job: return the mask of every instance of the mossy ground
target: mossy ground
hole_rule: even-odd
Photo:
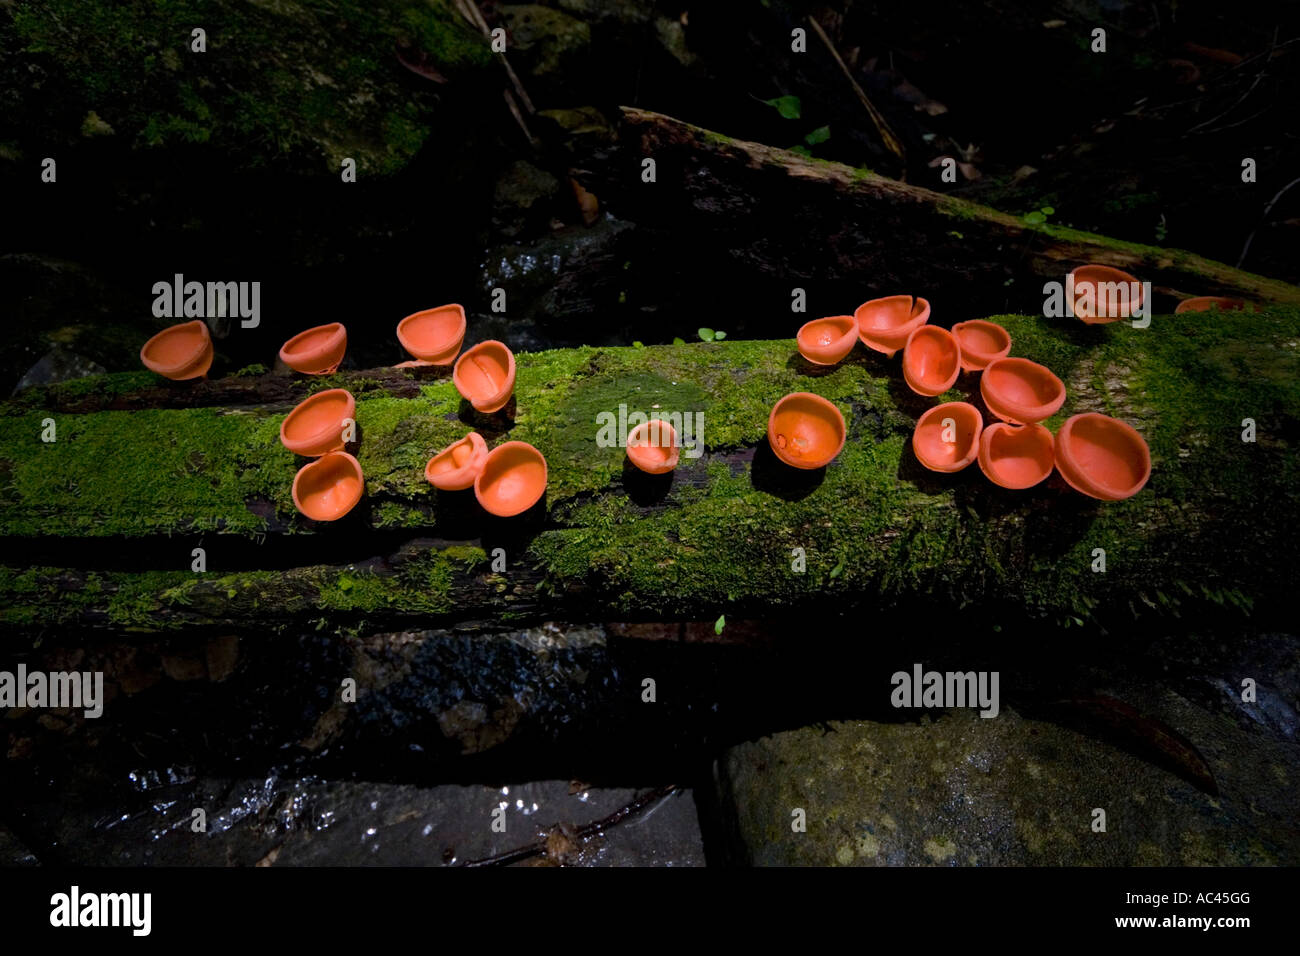
[[[486,41],[443,0],[378,0],[366,3],[290,0],[241,3],[200,0],[30,0],[12,10],[12,26],[29,54],[49,57],[65,73],[83,100],[81,112],[94,111],[118,133],[140,146],[208,144],[238,149],[256,165],[277,163],[290,153],[316,150],[336,173],[343,157],[355,158],[363,172],[387,174],[403,167],[426,139],[428,102],[394,82],[394,43],[408,43],[447,73],[486,65],[492,57]],[[191,51],[191,30],[205,29],[207,52]]]
[[[1013,334],[1013,353],[1046,363],[1068,384],[1069,399],[1048,427],[1081,410],[1103,410],[1133,423],[1150,443],[1154,472],[1148,487],[1129,501],[1101,504],[1049,483],[1021,494],[996,489],[973,468],[953,477],[927,473],[911,458],[910,435],[918,414],[935,402],[979,394],[971,376],[933,403],[907,391],[894,361],[861,349],[832,371],[803,364],[789,342],[733,341],[676,346],[561,350],[519,355],[514,426],[474,419],[448,380],[424,385],[415,399],[363,394],[356,407],[372,525],[442,531],[437,497],[422,475],[430,454],[478,426],[493,444],[506,438],[531,442],[548,457],[548,522],[528,542],[527,560],[543,574],[542,590],[591,585],[611,611],[683,615],[714,607],[842,597],[883,602],[922,592],[959,605],[1008,595],[1034,612],[1083,621],[1098,604],[1122,600],[1172,610],[1189,597],[1245,607],[1268,583],[1264,569],[1296,563],[1296,547],[1285,528],[1300,512],[1295,441],[1300,396],[1300,309],[1280,308],[1269,312],[1156,316],[1148,329],[1021,316],[995,316]],[[297,462],[277,441],[281,415],[249,410],[199,409],[56,415],[58,442],[41,443],[42,410],[12,404],[1,407],[0,468],[8,492],[0,512],[0,535],[149,536],[210,529],[254,535],[268,530],[267,512],[249,503],[268,502],[289,532],[307,532],[288,496]],[[616,413],[621,402],[632,412],[704,412],[706,455],[682,461],[660,500],[636,499],[624,479],[623,449],[597,447],[598,413]],[[291,591],[321,610],[445,609],[456,578],[478,564],[436,552],[394,576],[300,568]],[[763,446],[768,412],[779,396],[798,389],[824,395],[842,408],[849,428],[847,446],[819,480],[792,492]],[[155,601],[182,582],[182,577],[146,587]],[[808,568],[800,575],[790,567],[794,548],[804,548]],[[1096,547],[1107,552],[1107,575],[1091,571]],[[1257,442],[1241,441],[1244,418],[1256,420]],[[116,597],[117,614],[131,618],[131,599]],[[9,621],[25,613],[16,594]]]

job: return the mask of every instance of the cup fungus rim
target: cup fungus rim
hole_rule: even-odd
[[[140,347],[140,361],[151,371],[168,378],[173,375],[203,364],[204,359],[213,346],[210,331],[204,321],[198,318],[188,322],[174,324],[159,331],[153,335]],[[145,353],[162,341],[197,325],[201,334],[201,343],[194,353],[179,362],[171,364],[161,363]],[[206,372],[207,368],[202,371],[188,377],[198,377]]]
[[[321,343],[315,346],[310,352],[322,356],[330,354],[341,346],[346,350],[347,329],[343,323],[336,321],[308,328],[290,337],[281,347],[278,357],[289,367],[303,374],[329,374],[337,369],[342,360],[342,355],[329,367],[308,372],[298,367],[290,357],[295,355],[294,345],[301,345],[301,340],[313,335],[322,335]]]
[[[539,449],[529,443],[518,440],[512,440],[503,443],[490,451],[474,481],[473,486],[476,498],[485,511],[499,517],[512,517],[525,512],[535,506],[545,494],[549,480],[549,470],[545,457]],[[512,510],[497,510],[490,506],[485,500],[482,488],[484,476],[488,474],[488,469],[494,457],[504,457],[506,450],[513,451],[520,448],[526,456],[535,456],[542,466],[542,484],[536,495],[523,506]]]
[[[625,447],[627,457],[638,469],[649,474],[665,474],[676,469],[680,459],[680,446],[676,431],[670,422],[656,418],[639,424],[628,432]],[[671,455],[657,462],[647,459],[643,459],[633,453],[633,444],[634,436],[640,439],[640,433],[644,431],[644,438],[648,440],[646,445],[637,445],[638,449],[643,447],[664,448],[664,444],[648,445],[650,426],[655,422],[659,422],[662,427],[660,434],[666,429],[670,442]]]
[[[1141,281],[1131,274],[1119,268],[1099,263],[1086,263],[1070,270],[1068,277],[1073,294],[1073,301],[1069,304],[1074,315],[1086,324],[1107,324],[1131,318],[1135,310],[1140,309],[1144,300],[1145,290]],[[1094,270],[1111,274],[1111,278],[1097,277],[1092,278],[1091,282],[1104,281],[1116,282],[1121,281],[1137,287],[1137,298],[1128,302],[1128,315],[1105,316],[1094,314],[1086,315],[1079,312],[1075,306],[1080,297],[1078,273],[1089,270]]]
[[[983,416],[978,407],[967,401],[953,401],[939,404],[928,409],[920,416],[913,430],[911,445],[917,460],[928,470],[940,473],[955,473],[966,468],[978,458],[979,444],[984,428]],[[975,428],[970,447],[963,456],[953,464],[944,466],[932,464],[932,460],[923,454],[917,442],[921,428],[932,419],[941,416],[944,410],[959,409],[961,414],[974,417]]]
[[[902,368],[905,382],[913,392],[928,397],[933,397],[941,394],[954,386],[962,369],[962,352],[957,338],[949,331],[938,326],[922,324],[909,334],[903,350]],[[930,337],[937,337],[940,342],[951,343],[954,353],[953,370],[951,376],[944,380],[943,386],[936,389],[931,385],[920,386],[919,382],[915,381],[908,364],[908,350],[919,335]]]
[[[1040,423],[1029,423],[1021,425],[1014,425],[1000,420],[986,426],[979,437],[978,462],[986,477],[996,485],[1011,490],[1026,490],[1039,484],[1049,478],[1056,463],[1055,440],[1050,429]],[[1005,431],[1015,434],[1024,429],[1029,429],[1028,433],[1037,436],[1045,433],[1048,461],[1046,469],[1041,476],[1031,483],[1022,485],[1010,483],[999,476],[992,457],[992,446],[998,435]]]
[[[993,361],[1009,356],[1012,340],[1010,333],[1001,325],[986,319],[973,319],[955,323],[952,327],[951,331],[958,344],[961,354],[961,364],[964,371],[982,371]],[[996,352],[992,353],[981,352],[962,345],[962,331],[969,328],[996,329],[1006,344]]]
[[[769,444],[777,458],[785,464],[803,470],[813,470],[824,467],[834,460],[843,449],[847,436],[847,427],[842,412],[832,401],[814,393],[800,391],[786,394],[774,404],[769,414],[767,436]],[[783,449],[779,448],[775,440],[774,429],[778,411],[786,404],[796,400],[808,400],[813,407],[834,413],[834,417],[824,416],[838,431],[838,444],[832,453],[812,460],[798,460],[787,457]]]
[[[852,350],[859,340],[860,334],[857,319],[852,315],[833,315],[813,319],[803,324],[796,333],[796,342],[799,353],[809,362],[819,365],[834,365],[843,360]],[[805,343],[804,336],[813,326],[823,323],[839,323],[841,319],[846,328],[830,345],[821,346]],[[849,340],[846,348],[844,340]],[[832,361],[830,356],[836,356]]]
[[[853,315],[858,324],[859,337],[863,344],[891,358],[904,344],[908,335],[918,327],[925,325],[930,318],[931,306],[928,300],[923,296],[908,294],[898,294],[874,298],[863,303],[856,308]],[[862,322],[862,312],[870,306],[897,299],[909,299],[908,319],[896,326],[886,329],[872,329],[869,335]],[[919,304],[924,306],[919,313],[912,315]]]
[[[476,431],[471,431],[466,435],[452,442],[428,458],[424,471],[425,479],[438,490],[464,490],[471,487],[485,465],[489,453],[485,439]],[[467,463],[450,471],[437,473],[436,477],[431,471],[434,462],[446,455],[451,454],[455,448],[466,442],[470,442],[471,456]],[[465,482],[466,472],[469,480]]]
[[[397,338],[404,349],[418,360],[434,365],[448,365],[455,361],[464,340],[467,329],[467,318],[463,306],[458,303],[449,303],[412,313],[399,320],[396,327]],[[425,349],[418,350],[412,347],[410,337],[404,328],[422,317],[447,310],[454,310],[458,318],[458,330],[456,334],[448,338],[448,347],[436,352]],[[443,363],[435,360],[440,357],[450,355]]]
[[[340,449],[344,444],[341,439],[342,419],[355,418],[356,400],[347,388],[334,388],[320,391],[306,397],[287,413],[280,426],[280,441],[287,449],[297,454],[305,454],[298,449],[313,447],[339,431]],[[308,436],[292,437],[288,435],[288,429],[295,416],[302,414],[312,405],[324,403],[328,397],[331,401],[337,396],[344,397],[344,406],[346,411],[337,424],[324,425]],[[307,455],[307,457],[320,457],[320,455]]]
[[[505,405],[514,389],[517,370],[513,351],[501,341],[493,339],[480,342],[460,354],[454,362],[452,375],[453,383],[459,393],[478,411],[488,413],[497,411]],[[463,386],[463,379],[460,374],[461,365],[477,354],[497,350],[504,351],[506,358],[506,376],[504,384],[494,393],[482,398],[471,397]]]
[[[1120,419],[1097,412],[1084,412],[1072,416],[1063,423],[1057,434],[1055,444],[1055,459],[1058,470],[1070,485],[1085,494],[1104,500],[1123,500],[1134,496],[1144,488],[1149,480],[1152,468],[1149,447],[1145,439],[1132,425]],[[1096,420],[1117,431],[1128,439],[1131,447],[1138,449],[1141,478],[1130,487],[1121,489],[1088,474],[1076,459],[1070,447],[1070,440],[1077,425],[1084,420]]]
[[[1013,424],[1028,424],[1037,423],[1055,414],[1064,403],[1067,394],[1064,382],[1047,366],[1022,357],[1006,356],[989,363],[980,378],[980,393],[991,412],[1005,420],[1014,419]],[[992,383],[996,377],[993,373],[1009,367],[1039,370],[1055,383],[1059,395],[1048,402],[1030,406],[995,397],[989,393],[997,394]]]
[[[323,522],[338,520],[350,513],[365,495],[365,478],[359,462],[353,455],[345,451],[335,450],[326,453],[301,467],[296,474],[291,489],[291,496],[297,510],[310,520]],[[317,517],[310,514],[305,510],[299,495],[299,486],[304,475],[313,470],[331,467],[331,460],[341,460],[349,466],[351,474],[355,475],[358,483],[358,492],[355,500],[342,510],[331,517]]]

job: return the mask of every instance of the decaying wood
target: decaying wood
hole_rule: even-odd
[[[807,281],[843,281],[880,295],[908,292],[928,296],[937,314],[961,312],[968,315],[1007,311],[1009,288],[1036,297],[1042,280],[1062,281],[1072,267],[1089,262],[1115,266],[1151,283],[1158,294],[1157,311],[1171,311],[1177,299],[1198,295],[1222,295],[1269,303],[1300,303],[1300,289],[1186,252],[1125,242],[1056,225],[1026,223],[1022,218],[869,172],[756,143],[732,139],[654,112],[624,107],[622,136],[630,166],[647,156],[655,160],[655,183],[641,183],[638,166],[597,187],[602,196],[617,191],[628,216],[644,226],[657,226],[699,246],[719,250],[755,273]]]

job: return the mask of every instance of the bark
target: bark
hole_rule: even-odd
[[[782,149],[729,138],[651,111],[623,108],[624,165],[592,187],[597,193],[617,196],[625,217],[671,234],[683,257],[717,255],[720,249],[743,271],[806,283],[844,282],[879,295],[908,292],[930,297],[937,315],[968,309],[969,315],[1006,310],[1009,302],[1037,295],[1043,279],[1062,281],[1072,267],[1089,262],[1115,266],[1153,284],[1158,311],[1172,311],[1176,300],[1194,295],[1225,295],[1263,302],[1300,303],[1300,289],[1182,251],[1134,244],[1059,226],[1027,224],[1023,219],[937,192],[836,163],[804,157]],[[655,159],[655,183],[642,182],[642,159]]]

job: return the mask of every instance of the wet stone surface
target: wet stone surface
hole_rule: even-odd
[[[1170,663],[1171,676],[1154,688],[1111,678],[1107,695],[1090,698],[1086,706],[1004,707],[996,718],[982,718],[973,710],[899,711],[898,721],[846,721],[776,733],[731,748],[716,770],[723,803],[734,808],[732,837],[739,859],[759,865],[1292,865],[1300,862],[1300,831],[1295,820],[1294,782],[1300,775],[1300,747],[1296,740],[1294,640],[1275,644],[1269,681],[1251,704],[1221,676],[1178,674],[1179,662]],[[795,808],[806,811],[807,832],[792,831]],[[1105,833],[1092,829],[1097,808],[1105,810]],[[1141,700],[1141,713],[1118,701]],[[1239,673],[1241,662],[1223,672]]]
[[[588,840],[579,836],[579,827],[610,815],[633,801],[639,790],[593,788],[577,782],[551,780],[499,786],[415,786],[286,777],[236,780],[188,777],[181,767],[163,773],[136,775],[137,798],[110,811],[97,801],[65,803],[58,808],[33,806],[29,817],[54,823],[44,835],[49,861],[74,865],[174,865],[247,866],[350,865],[441,866],[487,859],[548,838],[548,851],[516,865],[614,866],[619,865],[698,866],[705,862],[694,798],[688,790],[669,796]],[[21,847],[0,829],[0,848],[6,863],[21,862]],[[194,832],[196,808],[206,814],[206,832]]]

